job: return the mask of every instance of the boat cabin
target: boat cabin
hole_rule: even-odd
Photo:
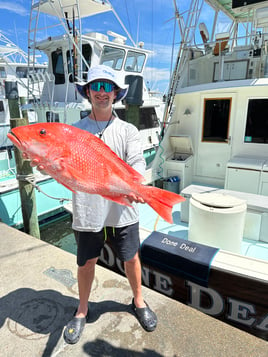
[[[135,44],[132,40],[132,45],[128,45],[129,38],[109,30],[106,34],[98,32],[83,33],[82,28],[83,22],[86,16],[112,10],[111,6],[105,2],[89,1],[86,7],[82,1],[77,1],[70,5],[68,1],[64,1],[52,3],[47,1],[38,2],[32,6],[30,26],[29,25],[30,41],[29,51],[33,56],[39,50],[48,57],[48,71],[43,78],[45,82],[44,87],[40,95],[40,101],[33,104],[38,117],[38,121],[57,121],[71,124],[83,117],[90,111],[90,103],[86,100],[76,91],[75,82],[86,81],[88,69],[92,66],[102,64],[109,66],[120,73],[125,83],[130,85],[128,94],[123,103],[116,103],[114,107],[115,112],[123,119],[130,121],[140,129],[141,133],[144,151],[149,150],[155,150],[159,143],[160,123],[163,113],[164,103],[161,99],[150,95],[143,78],[143,74],[150,51],[144,49],[142,42]],[[59,31],[55,32],[50,28],[40,33],[37,19],[45,15],[50,15],[50,22],[52,17],[62,33],[59,36]],[[44,33],[49,33],[48,37],[44,38]]]
[[[174,72],[174,88],[169,97],[173,98],[171,105],[176,106],[171,119],[167,124],[167,129],[162,144],[163,152],[159,154],[153,169],[155,174],[167,177],[169,172],[180,175],[180,164],[174,160],[172,164],[167,160],[174,152],[169,136],[187,136],[191,138],[193,149],[193,157],[191,165],[191,183],[198,183],[259,194],[268,195],[266,169],[268,161],[268,123],[267,119],[268,107],[268,8],[267,1],[238,8],[232,8],[232,1],[214,1],[210,0],[206,2],[213,6],[215,19],[210,28],[200,21],[191,38],[183,38],[180,58]],[[217,21],[220,17],[219,13],[227,15],[229,22],[229,30],[217,34]],[[189,15],[189,24],[196,13],[190,10]],[[181,176],[181,182],[186,180]]]

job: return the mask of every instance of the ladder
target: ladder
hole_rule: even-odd
[[[192,41],[195,31],[198,20],[202,9],[203,1],[197,0],[192,0],[189,9],[187,12],[186,23],[182,14],[180,14],[175,0],[173,0],[175,9],[175,16],[178,22],[179,29],[181,38],[180,45],[173,72],[170,82],[164,113],[163,120],[163,124],[162,137],[163,137],[166,124],[171,113],[172,108],[178,85],[180,80],[181,74],[187,61],[187,56],[183,55],[186,48]]]
[[[32,77],[35,72],[36,54],[36,50],[34,45],[36,37],[36,31],[38,23],[39,16],[40,2],[38,3],[38,7],[36,11],[33,11],[34,5],[37,3],[36,0],[32,0],[31,6],[30,19],[28,33],[28,74],[27,78],[28,90],[28,101],[29,99],[29,94],[34,92],[34,82]]]

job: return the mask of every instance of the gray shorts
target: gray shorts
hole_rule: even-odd
[[[118,258],[122,261],[127,261],[133,258],[139,249],[140,245],[139,228],[139,223],[137,223],[127,226],[121,228],[117,228],[107,227],[103,229],[99,232],[86,232],[78,231],[74,230],[75,237],[77,244],[77,262],[78,266],[84,266],[87,260],[99,257],[102,249],[104,245],[106,239],[107,239],[115,251]]]

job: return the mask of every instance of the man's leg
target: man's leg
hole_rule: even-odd
[[[132,308],[136,315],[140,323],[145,330],[149,332],[154,331],[157,325],[157,318],[156,314],[152,311],[148,305],[143,299],[142,295],[141,272],[141,265],[138,253],[136,253],[134,257],[128,261],[124,262],[125,272],[128,279],[133,292],[134,297],[132,303]]]
[[[86,316],[88,311],[88,301],[95,273],[95,266],[97,262],[102,248],[104,244],[104,235],[103,231],[97,232],[79,232],[74,230],[76,240],[77,244],[77,260],[78,270],[77,274],[79,295],[80,302],[75,316],[81,318]]]
[[[84,317],[87,315],[88,309],[88,302],[95,274],[95,266],[97,262],[98,258],[95,258],[88,260],[84,266],[79,266],[77,275],[78,281],[79,296],[80,302],[77,310],[76,317]]]
[[[77,244],[77,258],[78,270],[77,274],[79,295],[79,305],[72,319],[68,323],[64,331],[64,337],[66,342],[72,344],[77,343],[83,331],[85,325],[88,320],[88,302],[95,274],[95,267],[102,248],[104,243],[103,236],[103,232],[80,232],[74,231]]]
[[[143,299],[142,294],[141,273],[141,266],[139,257],[138,252],[137,252],[134,257],[130,260],[124,263],[125,272],[133,292],[135,306],[139,308],[142,308],[146,306]]]
[[[142,327],[147,331],[153,331],[157,325],[157,318],[155,314],[144,300],[142,294],[141,269],[141,265],[138,251],[140,246],[139,231],[139,224],[137,223],[132,225],[115,229],[114,234],[110,234],[110,241],[114,248],[119,259],[124,262],[124,269],[133,293],[132,308]]]

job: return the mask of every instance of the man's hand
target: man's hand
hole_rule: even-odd
[[[39,160],[38,159],[34,159],[30,162],[30,166],[35,167],[36,167],[39,172],[44,175],[48,175],[47,174],[44,169],[46,168],[44,166],[39,164]]]
[[[130,202],[131,203],[135,202],[138,203],[145,203],[145,202],[142,197],[138,196],[137,196],[133,193],[131,193],[127,196],[126,197]]]

